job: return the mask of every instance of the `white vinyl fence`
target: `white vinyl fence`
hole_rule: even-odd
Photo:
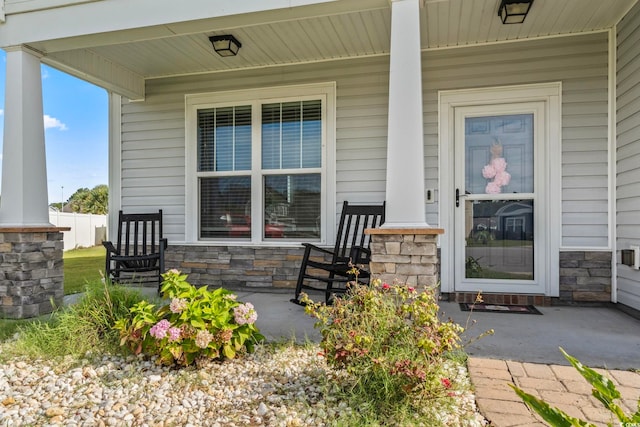
[[[49,221],[54,225],[58,227],[71,227],[72,230],[63,232],[64,248],[65,251],[81,247],[89,247],[101,244],[102,240],[106,240],[107,232],[107,215],[101,215],[70,213],[65,213],[54,211],[49,211]]]

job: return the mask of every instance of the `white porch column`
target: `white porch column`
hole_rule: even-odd
[[[425,217],[423,125],[422,91],[421,80],[422,76],[420,42],[420,0],[391,0],[392,15],[391,34],[388,133],[386,192],[386,214],[384,228],[428,227]]]
[[[49,226],[47,181],[43,113],[43,107],[40,54],[25,47],[6,48],[6,84],[4,114],[4,131],[2,169],[2,183],[0,203],[0,227],[15,226],[30,227]]]

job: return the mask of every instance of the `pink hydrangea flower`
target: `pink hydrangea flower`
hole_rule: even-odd
[[[483,167],[482,174],[485,179],[491,179],[495,177],[496,173],[494,166],[490,163],[491,164],[488,164]]]
[[[179,276],[180,272],[179,270],[174,268],[175,269],[171,269],[167,271],[169,272],[167,273],[178,274]]]
[[[508,172],[504,171],[497,173],[495,177],[493,182],[500,186],[501,187],[508,185],[510,181],[511,176]]]
[[[170,304],[170,311],[173,313],[180,313],[186,308],[188,304],[186,300],[187,299],[179,298],[173,298]]]
[[[250,303],[246,303],[238,306],[233,309],[234,313],[234,318],[237,324],[240,325],[249,324],[253,324],[257,319],[257,313],[254,308],[254,306]]]
[[[492,181],[493,182],[489,182],[486,186],[485,191],[487,194],[497,194],[501,193],[501,186],[496,183]]]
[[[169,336],[169,341],[172,342],[179,341],[181,338],[182,329],[175,327],[170,327],[167,332]]]
[[[162,339],[166,337],[167,332],[171,326],[168,320],[164,319],[162,319],[151,328],[149,332],[154,337],[158,339]]]

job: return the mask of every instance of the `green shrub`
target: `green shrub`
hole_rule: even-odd
[[[158,355],[158,363],[169,365],[189,365],[199,358],[232,359],[240,352],[253,350],[254,344],[265,339],[254,324],[257,314],[250,303],[241,304],[230,291],[220,288],[209,292],[206,287],[196,288],[186,281],[187,277],[176,270],[171,270],[163,275],[162,293],[164,298],[171,299],[170,303],[156,309],[155,305],[143,301],[132,307],[130,316],[117,322],[115,327],[120,333],[121,345],[126,346],[136,354]]]
[[[455,386],[445,368],[447,355],[460,347],[460,334],[464,328],[452,322],[442,322],[438,315],[439,308],[433,290],[418,291],[410,286],[385,284],[374,278],[369,285],[352,284],[343,298],[335,298],[332,305],[314,303],[307,296],[303,295],[307,313],[318,319],[316,325],[322,333],[321,347],[328,364],[333,367],[347,372],[351,378],[350,391],[364,413],[370,407],[369,417],[374,413],[379,414],[381,420],[399,419],[399,411],[407,415],[425,414],[425,408],[448,405],[455,396]]]
[[[602,403],[619,421],[622,427],[640,425],[640,399],[638,402],[638,411],[631,415],[626,415],[615,401],[622,397],[612,381],[588,367],[581,364],[579,360],[569,355],[561,347],[560,350],[564,356],[571,364],[592,386],[592,395]],[[524,392],[525,391],[511,384],[510,385],[527,405],[534,410],[546,421],[553,427],[596,427],[595,425],[568,415],[559,409],[553,408],[544,401]],[[613,423],[607,423],[609,427],[613,427]]]
[[[119,352],[119,334],[113,330],[113,325],[120,319],[128,316],[130,307],[143,299],[139,293],[126,288],[96,281],[86,285],[86,292],[76,304],[57,309],[47,320],[36,320],[18,328],[19,338],[8,345],[5,354],[26,356],[32,358],[72,356],[79,357],[89,353],[97,354]]]

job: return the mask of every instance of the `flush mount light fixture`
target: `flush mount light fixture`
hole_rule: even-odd
[[[503,24],[518,24],[523,23],[531,7],[533,0],[501,0],[498,12]]]
[[[242,45],[233,35],[219,35],[208,37],[216,53],[223,57],[236,56],[239,50]]]

